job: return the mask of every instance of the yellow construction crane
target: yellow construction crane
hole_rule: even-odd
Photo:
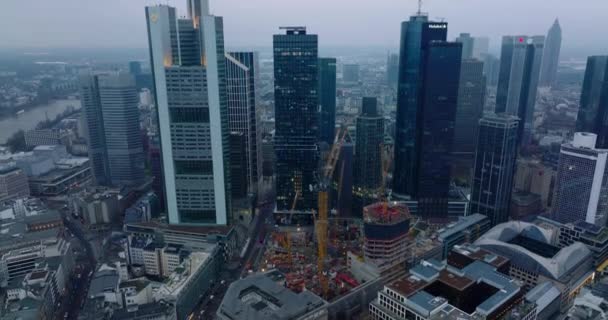
[[[340,155],[341,148],[348,131],[346,124],[338,130],[331,149],[321,175],[320,180],[318,194],[318,218],[315,219],[315,228],[317,236],[318,248],[318,258],[317,265],[318,275],[322,288],[325,297],[327,297],[328,289],[328,281],[327,277],[324,273],[325,269],[325,261],[327,254],[328,224],[328,212],[329,202],[328,191],[329,183],[332,179],[335,168]]]
[[[290,266],[293,266],[292,252],[291,249],[291,234],[288,232],[285,233],[286,239],[286,247],[288,254],[288,261]],[[291,224],[292,219],[295,209],[299,195],[300,194],[298,190],[296,190],[292,204],[290,209],[290,213],[288,223]]]

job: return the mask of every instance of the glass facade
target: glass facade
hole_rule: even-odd
[[[277,210],[282,211],[290,209],[295,196],[299,194],[296,204],[296,210],[307,211],[317,208],[317,194],[309,188],[316,184],[314,176],[318,165],[318,152],[316,144],[319,136],[318,87],[318,42],[317,35],[307,34],[305,28],[296,27],[292,28],[287,27],[285,34],[274,35],[273,40],[274,55],[275,137],[274,145],[276,157],[275,171],[276,177],[276,192]]]
[[[81,96],[88,127],[88,138],[90,145],[89,151],[94,175],[98,184],[120,186],[137,186],[143,183],[145,178],[144,170],[145,160],[142,141],[139,126],[139,114],[138,105],[139,99],[134,80],[128,73],[123,75],[92,76],[82,76],[81,81]]]
[[[460,79],[457,110],[456,114],[454,132],[452,179],[461,183],[466,184],[470,184],[471,171],[474,164],[474,155],[477,143],[478,123],[483,113],[483,109],[485,102],[486,85],[485,78],[483,74],[483,62],[475,59],[466,59],[462,61],[460,75]]]
[[[471,214],[481,213],[489,218],[492,226],[509,220],[509,213],[515,164],[517,152],[517,135],[519,123],[517,117],[504,114],[497,115],[493,114],[486,114],[479,122],[479,132],[473,177],[470,209]]]
[[[504,36],[502,40],[502,44],[497,92],[496,97],[496,113],[506,113],[516,116],[522,120],[519,129],[518,139],[520,144],[526,145],[531,141],[534,121],[533,117],[541,66],[544,43],[544,36]]]
[[[210,16],[206,8],[195,6],[189,11],[189,17],[178,19],[175,8],[160,5],[146,8],[149,44],[155,88],[155,98],[157,105],[162,161],[169,224],[227,224],[231,208],[230,186],[229,136],[226,76],[226,61],[224,46],[222,17]]]
[[[419,162],[418,158],[420,143],[419,138],[421,130],[420,120],[422,105],[422,97],[423,67],[427,49],[431,41],[445,41],[447,34],[447,23],[439,22],[429,22],[426,15],[416,15],[401,24],[401,34],[397,107],[394,168],[393,179],[393,191],[399,196],[417,197],[418,192],[417,187]]]
[[[460,70],[462,43],[434,41],[430,43],[427,50],[423,74],[422,101],[422,109],[419,115],[419,140],[417,193],[418,203],[418,212],[423,216],[447,216],[450,185],[452,152],[460,77]]]
[[[608,56],[592,56],[588,58],[586,68],[580,101],[580,106],[577,119],[576,127],[576,131],[581,132],[589,132],[597,134],[597,148],[608,149]]]
[[[336,96],[336,58],[319,58],[319,85],[320,113],[320,123],[319,127],[320,135],[320,141],[323,141],[330,145],[333,144],[335,133]]]
[[[259,163],[261,158],[261,133],[258,128],[259,118],[258,107],[257,109],[259,76],[258,69],[258,57],[256,53],[252,52],[231,52],[226,54],[226,75],[229,125],[231,133],[238,132],[245,135],[246,174],[247,190],[254,194],[257,190],[257,185],[261,175],[261,163]]]
[[[368,97],[363,97],[362,102],[362,114],[356,118],[356,136],[354,166],[354,194],[357,198],[355,211],[356,215],[360,214],[363,207],[375,201],[382,183],[382,157],[381,150],[384,140],[384,118],[377,111],[377,102],[376,98]]]

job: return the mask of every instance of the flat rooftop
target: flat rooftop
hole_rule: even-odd
[[[235,320],[285,320],[296,319],[308,313],[325,305],[326,301],[309,291],[304,291],[297,293],[277,283],[265,274],[256,274],[237,281],[231,284],[226,293],[218,310],[218,313]]]

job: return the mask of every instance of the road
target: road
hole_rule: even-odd
[[[76,264],[74,271],[71,275],[63,299],[57,309],[56,319],[67,320],[67,319],[74,320],[78,318],[78,314],[85,301],[91,278],[96,262],[94,256],[92,247],[90,243],[87,239],[82,229],[68,217],[62,209],[62,214],[65,227],[72,233],[79,242],[85,253],[85,259]]]
[[[247,267],[252,265],[254,261],[258,260],[262,251],[261,249],[265,244],[266,235],[268,224],[272,222],[271,216],[274,204],[269,203],[259,207],[259,215],[254,220],[254,227],[250,229],[249,236],[251,240],[243,258],[239,262],[238,267],[232,270],[226,270],[221,273],[218,281],[202,299],[194,309],[193,314],[194,319],[206,320],[215,319],[215,315],[223,297],[230,284],[248,273]]]

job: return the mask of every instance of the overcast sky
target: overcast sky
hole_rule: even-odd
[[[273,33],[282,25],[306,25],[312,33],[320,34],[320,46],[368,45],[388,47],[397,47],[399,39],[399,24],[416,11],[417,0],[211,0],[211,13],[224,17],[226,47],[270,46]],[[0,19],[0,47],[124,47],[139,48],[147,46],[144,11],[146,5],[162,3],[178,7],[180,15],[185,14],[185,0],[1,0]],[[555,18],[559,18],[563,30],[564,46],[572,48],[587,48],[608,53],[608,0],[426,0],[422,8],[432,18],[445,18],[449,24],[450,40],[461,32],[490,36],[492,40],[492,47],[497,47],[500,36],[506,34],[545,34]]]

